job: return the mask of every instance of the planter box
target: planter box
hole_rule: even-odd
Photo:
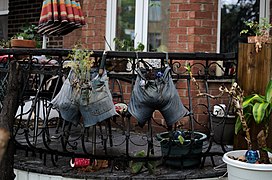
[[[26,40],[16,39],[12,39],[11,42],[11,47],[16,48],[35,48],[36,46],[36,41],[32,40]]]
[[[185,139],[184,143],[180,144],[179,140],[174,140],[170,144],[169,139],[169,132],[164,132],[156,135],[158,141],[159,139],[161,146],[162,157],[163,156],[168,156],[168,152],[169,153],[169,157],[173,156],[176,157],[174,156],[178,157],[175,159],[170,159],[165,161],[165,164],[174,167],[178,168],[187,167],[197,166],[200,165],[201,161],[201,155],[203,147],[203,141],[208,137],[204,134],[199,132],[194,132],[195,140],[195,142],[191,141],[192,140]],[[169,147],[170,149],[171,147],[170,152],[169,151]],[[181,157],[183,158],[178,158],[179,157],[177,156]]]
[[[271,180],[272,178],[272,164],[252,164],[244,162],[243,162],[229,158],[229,156],[239,157],[245,154],[247,150],[235,150],[237,151],[232,151],[225,153],[223,157],[223,161],[227,164],[228,178],[228,180],[258,180],[256,179],[265,180]],[[271,154],[268,155],[271,157]]]
[[[236,117],[234,116],[221,117],[217,116],[213,116],[212,119],[212,126],[214,133],[214,141],[219,144],[229,145],[233,145],[235,130]]]
[[[270,37],[266,39],[267,38],[263,38],[258,36],[248,36],[247,40],[248,38],[248,43],[254,43],[259,42],[268,43],[272,43],[272,38]]]

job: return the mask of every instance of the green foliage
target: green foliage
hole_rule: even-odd
[[[137,47],[135,49],[134,46],[134,40],[132,39],[125,39],[121,40],[118,38],[114,38],[114,40],[112,41],[114,41],[116,45],[116,49],[120,51],[143,51],[145,47],[142,43],[138,43]]]
[[[179,134],[178,139],[181,145],[183,145],[183,144],[185,140],[183,136],[181,134],[180,136]]]
[[[154,161],[142,162],[144,161],[130,161],[129,168],[130,166],[131,172],[131,173],[136,174],[140,173],[144,166],[145,167],[148,169],[149,173],[150,174],[154,174],[155,172],[156,166],[156,162]],[[135,157],[145,157],[146,155],[145,151],[143,150],[141,151],[140,151],[136,153],[135,152]]]
[[[10,46],[10,42],[11,41],[7,40],[2,39],[1,41],[0,39],[0,48],[9,48]]]
[[[253,35],[260,36],[266,35],[264,34],[268,32],[269,32],[272,27],[272,24],[270,24],[267,18],[261,18],[260,23],[256,21],[245,21],[244,24],[248,27],[247,29],[243,29],[240,33],[240,35],[243,34],[249,34],[253,33]]]
[[[272,153],[272,149],[267,147],[265,148],[263,148],[263,150],[268,152]]]
[[[65,67],[70,67],[74,72],[76,76],[76,78],[80,80],[80,81],[78,84],[78,86],[80,86],[84,83],[90,79],[90,73],[89,73],[94,64],[94,60],[90,58],[92,57],[90,56],[94,53],[93,52],[83,48],[82,47],[80,44],[77,44],[72,50],[72,51],[68,56],[69,60],[70,59],[72,60],[63,66]]]
[[[270,80],[266,88],[265,96],[257,94],[253,94],[245,97],[243,99],[243,107],[244,115],[248,122],[253,116],[254,121],[258,124],[263,123],[267,125],[269,122],[272,110],[272,80]],[[238,132],[241,128],[242,126],[239,118],[238,116],[235,127],[235,133],[237,134]]]
[[[26,40],[34,40],[39,41],[40,39],[40,35],[38,35],[37,30],[38,30],[36,25],[32,24],[33,25],[27,25],[20,28],[20,32],[15,35],[14,38],[16,38],[20,37]]]
[[[31,40],[35,40],[37,44],[37,47],[40,48],[41,46],[41,37],[38,33],[37,30],[38,32],[38,27],[36,25],[32,24],[28,24],[24,26],[19,29],[20,30],[17,34],[12,37],[12,39],[18,39]]]

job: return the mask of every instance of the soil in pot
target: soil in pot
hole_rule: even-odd
[[[190,167],[199,166],[201,162],[201,157],[203,146],[203,141],[208,137],[204,134],[199,132],[194,132],[194,141],[189,140],[191,139],[190,131],[184,131],[185,135],[183,136],[185,140],[183,144],[181,144],[179,140],[175,139],[173,141],[169,141],[169,132],[165,132],[157,134],[156,137],[160,142],[161,148],[162,156],[167,157],[165,163],[165,165],[176,168],[183,168]]]

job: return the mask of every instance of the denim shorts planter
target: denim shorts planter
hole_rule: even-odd
[[[82,116],[84,127],[88,127],[94,125],[111,117],[118,114],[115,109],[115,108],[110,91],[108,87],[108,78],[105,72],[101,77],[92,73],[93,78],[86,86],[86,88],[82,87],[79,89],[73,87],[71,82],[73,82],[73,75],[71,78],[71,73],[65,81],[60,91],[57,95],[51,102],[55,108],[58,108],[63,119],[77,125],[79,121],[81,116]]]
[[[182,103],[176,88],[173,82],[170,72],[171,68],[167,66],[162,73],[162,77],[152,79],[152,80],[148,79],[144,73],[139,69],[137,71],[138,74],[136,80],[130,100],[128,107],[128,111],[136,118],[140,127],[143,127],[147,121],[151,119],[154,111],[159,110],[163,116],[165,120],[168,127],[172,126],[176,122],[186,115],[187,115],[188,111]]]

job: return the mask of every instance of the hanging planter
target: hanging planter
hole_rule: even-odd
[[[194,132],[194,140],[191,140],[191,135],[192,131],[183,131],[182,134],[184,140],[182,144],[181,143],[176,136],[176,131],[174,134],[174,139],[173,141],[169,141],[169,132],[165,132],[157,134],[156,137],[158,141],[160,141],[162,156],[176,157],[178,158],[172,159],[166,160],[165,163],[167,165],[178,168],[187,167],[197,166],[200,165],[201,161],[201,155],[203,147],[203,142],[207,137],[206,135],[200,132]]]

